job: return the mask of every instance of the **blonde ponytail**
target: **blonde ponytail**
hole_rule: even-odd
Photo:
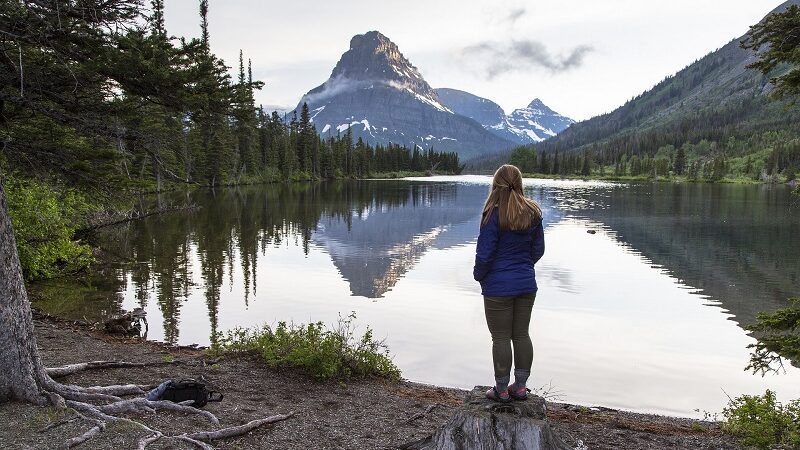
[[[495,172],[491,189],[483,209],[482,226],[488,223],[493,209],[497,206],[499,217],[499,225],[501,230],[512,230],[517,231],[529,229],[534,222],[541,220],[542,214],[540,207],[536,202],[524,196],[521,173],[518,168],[512,165],[503,165]]]

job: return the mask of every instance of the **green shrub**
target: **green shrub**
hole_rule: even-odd
[[[742,444],[760,449],[768,449],[778,445],[790,448],[800,448],[800,400],[795,400],[785,405],[777,401],[774,392],[767,390],[763,396],[757,396],[743,395],[731,400],[728,405],[723,411],[724,421],[722,425],[723,430],[740,437]]]
[[[333,329],[329,329],[321,322],[299,325],[280,322],[273,328],[267,325],[253,329],[236,328],[220,338],[211,350],[220,353],[254,353],[260,355],[272,367],[282,367],[301,368],[310,375],[318,379],[361,377],[380,377],[395,380],[400,378],[400,371],[389,356],[388,350],[383,341],[378,341],[374,339],[372,330],[368,327],[360,338],[356,337],[353,321],[356,317],[354,312],[345,318],[340,317],[338,323]]]
[[[4,186],[10,215],[14,229],[17,246],[24,277],[28,280],[44,279],[79,271],[91,264],[93,260],[91,247],[73,240],[74,233],[85,223],[85,217],[93,208],[85,196],[72,189],[64,189],[58,190],[41,182],[9,176],[5,180]]]
[[[787,182],[796,180],[797,178],[797,169],[793,166],[789,166],[784,170],[784,174],[786,177]]]

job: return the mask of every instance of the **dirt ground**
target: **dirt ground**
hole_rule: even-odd
[[[402,382],[394,383],[377,380],[361,380],[345,382],[318,382],[298,372],[272,369],[256,358],[234,357],[212,360],[200,350],[169,348],[160,344],[110,336],[80,325],[39,317],[36,321],[37,340],[44,363],[49,367],[94,360],[121,360],[153,364],[143,367],[88,371],[58,379],[62,382],[85,386],[129,383],[156,384],[166,379],[182,377],[202,378],[214,389],[224,393],[224,400],[204,407],[219,418],[222,426],[238,425],[260,417],[293,412],[294,416],[284,421],[259,428],[242,437],[212,442],[217,449],[392,449],[432,434],[462,401],[465,391]],[[687,419],[646,415],[548,402],[548,418],[557,434],[576,449],[739,449],[735,440],[721,432],[717,424]],[[0,405],[0,449],[57,449],[67,439],[81,434],[89,428],[87,423],[77,420],[44,431],[47,425],[72,417],[71,413],[51,408],[12,403]],[[130,417],[169,435],[215,428],[198,417],[167,412]],[[145,432],[128,424],[116,424],[78,448],[93,449],[133,449]],[[188,448],[163,440],[147,447],[154,449]]]

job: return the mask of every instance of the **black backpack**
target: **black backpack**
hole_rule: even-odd
[[[217,402],[222,401],[223,397],[221,393],[207,389],[205,383],[192,379],[181,379],[179,380],[172,380],[160,397],[161,400],[166,400],[178,403],[189,400],[195,401],[190,406],[200,408],[204,406],[209,402]]]

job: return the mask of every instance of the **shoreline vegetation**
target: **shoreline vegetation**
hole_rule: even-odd
[[[113,360],[124,354],[126,359],[141,366],[79,372],[59,380],[82,385],[132,381],[156,384],[168,378],[181,377],[201,378],[226,396],[222,402],[209,404],[204,408],[219,417],[223,426],[238,425],[257,415],[295,413],[290,419],[230,440],[214,441],[215,448],[258,449],[267,448],[306,449],[307,441],[298,441],[297,436],[313,436],[320,445],[353,449],[400,448],[407,443],[417,441],[435,432],[462,403],[466,391],[378,377],[323,378],[301,369],[272,366],[262,356],[239,352],[226,354],[189,347],[179,347],[104,333],[89,323],[73,322],[34,313],[37,340],[45,363],[49,366],[68,364],[76,361]],[[575,448],[678,449],[743,449],[711,416],[703,420],[635,413],[596,406],[585,406],[563,403],[542,387],[537,393],[547,398],[548,421],[565,442]],[[55,448],[69,437],[82,432],[83,424],[70,418],[68,413],[51,408],[17,403],[0,404],[0,419],[10,425],[0,428],[0,441],[26,448]],[[143,432],[133,427],[111,426],[92,441],[99,448],[127,448],[136,443]],[[191,418],[166,414],[154,414],[136,417],[150,427],[178,426],[190,432],[207,425]]]
[[[663,146],[653,155],[623,155],[611,163],[598,159],[593,151],[549,154],[545,151],[538,151],[532,144],[514,148],[508,158],[509,163],[516,165],[527,176],[542,178],[588,179],[611,181],[644,181],[765,184],[789,183],[796,186],[798,167],[800,163],[800,139],[792,139],[787,142],[772,142],[778,140],[773,136],[768,143],[775,149],[770,147],[757,151],[750,150],[746,147],[738,151],[735,157],[716,151],[713,143],[705,141],[694,144],[686,144],[677,148],[671,145]],[[733,147],[737,145],[734,139],[729,145]]]

